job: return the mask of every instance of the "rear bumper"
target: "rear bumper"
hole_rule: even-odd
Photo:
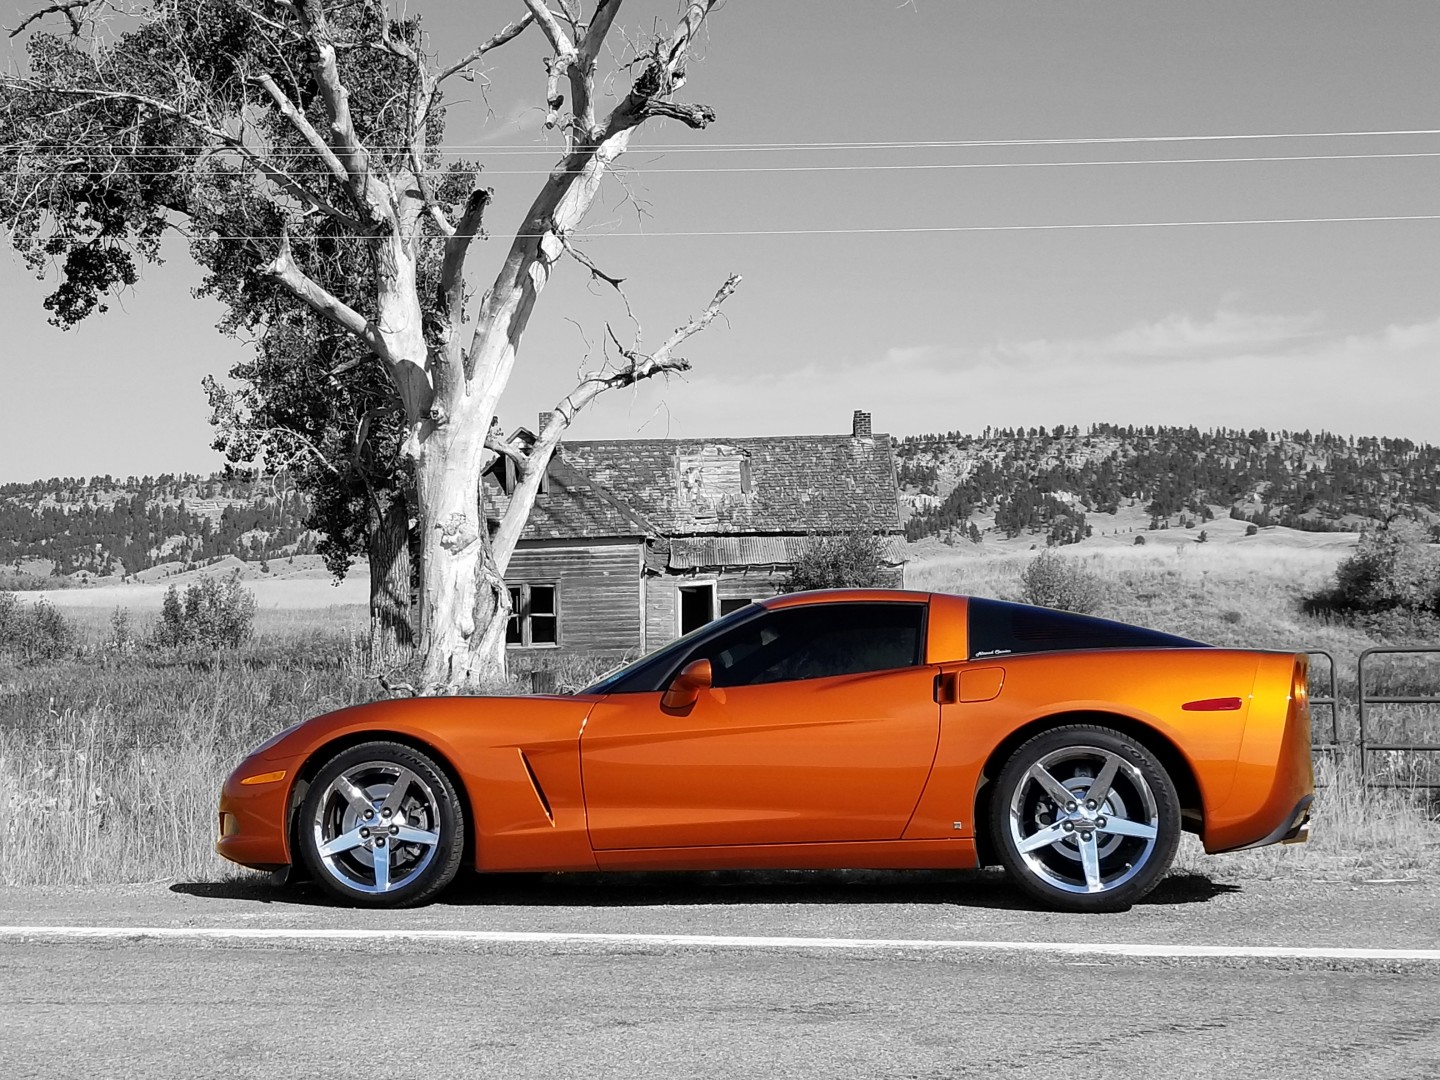
[[[1313,803],[1313,795],[1305,795],[1297,804],[1289,816],[1270,833],[1258,840],[1228,850],[1247,850],[1279,844],[1291,844],[1308,842],[1309,837],[1311,807]]]

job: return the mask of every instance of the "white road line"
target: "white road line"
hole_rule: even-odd
[[[107,926],[0,926],[0,941],[106,940],[132,942],[171,940],[262,942],[309,941],[607,946],[829,950],[903,950],[969,952],[998,952],[1146,958],[1213,958],[1359,960],[1440,962],[1440,949],[1345,948],[1341,947],[1188,945],[1137,943],[1058,942],[704,935],[665,934],[489,931],[416,929],[341,929]]]

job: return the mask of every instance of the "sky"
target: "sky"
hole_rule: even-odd
[[[577,420],[572,437],[697,437],[849,431],[852,410],[871,411],[875,430],[894,434],[1101,422],[1329,431],[1440,441],[1440,5],[1431,0],[1147,0],[786,0],[772,5],[728,0],[712,16],[681,96],[714,106],[718,121],[702,133],[672,123],[644,128],[589,216],[585,250],[609,274],[620,276],[649,347],[701,310],[730,272],[745,278],[718,322],[684,348],[692,373],[601,397]],[[219,306],[191,297],[199,276],[180,243],[106,314],[64,333],[48,325],[40,302],[55,282],[36,281],[7,244],[1,253],[0,483],[66,475],[215,470],[201,379],[245,359],[248,347],[215,331]],[[499,267],[506,240],[556,156],[557,137],[542,130],[544,40],[532,29],[491,55],[484,86],[463,83],[451,106],[446,152],[483,162],[496,196],[468,274],[477,292]],[[636,332],[617,298],[569,261],[540,299],[500,413],[505,426],[531,425],[598,362],[607,323],[628,343]],[[413,0],[442,59],[452,59],[523,11],[521,0]],[[674,19],[674,0],[628,0],[618,22],[634,33]]]

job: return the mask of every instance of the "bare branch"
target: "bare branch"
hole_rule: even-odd
[[[567,57],[575,55],[575,48],[544,0],[524,0],[533,17],[539,24],[557,57]]]
[[[558,233],[567,253],[588,270],[593,278],[601,280],[613,287],[623,298],[624,294],[621,287],[625,279],[612,276],[602,270],[586,255],[572,244],[567,235]]]
[[[533,10],[516,22],[509,24],[494,36],[474,49],[459,61],[442,70],[435,76],[434,83],[437,84],[467,68],[485,54],[505,44],[516,37],[535,21]]]
[[[516,445],[507,441],[497,433],[493,432],[487,438],[484,445],[488,449],[515,462],[519,471],[523,472],[528,465],[527,454]]]
[[[523,465],[518,466],[519,482],[494,536],[493,549],[498,566],[505,566],[522,533],[546,466],[565,431],[584,407],[605,391],[632,385],[657,375],[689,370],[689,360],[674,355],[675,348],[710,325],[718,315],[722,304],[732,295],[741,282],[741,276],[732,274],[722,285],[704,311],[675,331],[659,350],[648,356],[620,346],[628,364],[617,370],[592,372],[584,375],[574,390],[558,403],[545,427],[529,450]]]
[[[463,267],[470,243],[478,235],[483,235],[481,228],[484,212],[493,197],[493,189],[476,187],[468,198],[459,222],[454,230],[446,239],[438,292],[439,301],[443,312],[453,319],[462,307]]]
[[[714,109],[703,105],[687,105],[674,102],[670,98],[686,81],[685,63],[689,48],[709,13],[720,0],[689,0],[680,23],[667,44],[657,44],[648,62],[634,80],[629,94],[610,114],[597,141],[602,141],[637,126],[650,117],[677,119],[691,128],[704,128],[715,119]]]
[[[362,316],[302,272],[293,260],[288,232],[283,232],[280,249],[275,259],[260,271],[273,278],[290,293],[320,314],[364,343],[377,355],[386,360],[390,360],[389,352],[381,336]],[[341,373],[353,367],[359,361],[353,361],[335,368],[332,374]]]
[[[309,120],[290,100],[277,84],[272,76],[267,73],[256,77],[255,81],[267,92],[279,110],[305,139],[338,180],[348,183],[349,175],[345,166]]]
[[[720,288],[704,311],[685,325],[677,329],[672,335],[651,358],[651,362],[662,363],[668,362],[674,349],[696,334],[707,328],[719,314],[720,307],[737,289],[742,280],[740,275],[732,274]]]
[[[572,94],[574,122],[579,141],[592,142],[595,131],[594,90],[596,60],[623,0],[599,0],[586,33],[580,44],[577,57],[569,67]]]
[[[336,47],[326,18],[323,0],[292,0],[293,8],[311,51],[310,67],[330,122],[327,142],[347,174],[349,188],[357,203],[373,222],[388,218],[383,188],[374,182],[369,170],[369,154],[358,138],[348,104],[349,92],[342,82],[338,69]]]
[[[13,39],[21,33],[30,25],[52,14],[62,14],[70,24],[72,36],[80,36],[83,20],[75,13],[95,5],[96,0],[59,0],[36,11],[27,17],[13,30],[9,32],[8,37]]]

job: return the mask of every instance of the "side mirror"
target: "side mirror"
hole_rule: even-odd
[[[701,691],[712,686],[713,676],[711,662],[707,659],[698,659],[686,665],[673,680],[663,695],[661,703],[662,707],[668,710],[686,710],[695,704]]]

